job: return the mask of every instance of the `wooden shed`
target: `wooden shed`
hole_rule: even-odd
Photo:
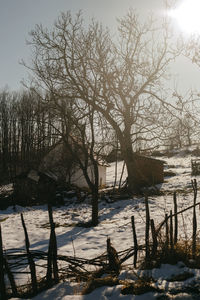
[[[136,172],[139,179],[138,181],[140,186],[146,186],[158,184],[163,182],[164,180],[164,161],[156,159],[149,157],[138,155],[136,155],[136,164],[137,168]]]
[[[13,184],[14,192],[14,198],[16,199],[16,203],[19,204],[23,205],[41,203],[45,203],[50,200],[52,200],[55,196],[56,191],[57,183],[56,177],[51,173],[44,173],[34,170],[30,170],[30,171],[22,173],[17,176],[16,177]]]

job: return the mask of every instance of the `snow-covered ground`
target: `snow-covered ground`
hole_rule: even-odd
[[[65,206],[55,207],[53,210],[54,221],[57,225],[56,230],[58,249],[59,254],[70,255],[74,255],[74,250],[77,257],[90,258],[95,257],[106,251],[106,240],[109,235],[113,245],[117,251],[123,250],[129,248],[133,245],[133,239],[131,223],[131,215],[135,217],[136,229],[139,243],[144,243],[145,221],[145,208],[143,196],[132,196],[132,197],[111,203],[101,200],[99,204],[99,226],[92,228],[74,227],[76,223],[89,221],[91,217],[91,207],[89,199],[82,203],[77,203],[75,199],[68,201]],[[14,211],[11,207],[1,212],[0,217],[3,239],[3,244],[5,249],[24,247],[24,232],[21,224],[20,213],[23,212],[24,218],[26,223],[32,249],[47,251],[50,233],[48,225],[48,214],[46,206],[42,206],[28,207],[24,208],[17,206]],[[187,207],[193,203],[193,196],[191,182],[191,156],[178,156],[170,158],[164,157],[159,159],[166,161],[165,171],[173,171],[176,175],[172,177],[166,177],[164,182],[159,187],[165,194],[161,196],[152,196],[149,198],[150,214],[157,226],[164,219],[165,213],[169,213],[170,209],[173,209],[173,191],[178,190],[179,192],[177,196],[178,206],[178,210]],[[156,299],[157,295],[153,292],[138,296],[130,295],[125,296],[120,293],[120,286],[99,288],[87,296],[77,295],[79,288],[72,283],[68,282],[64,282],[59,284],[51,289],[35,297],[34,300],[45,299],[62,299],[66,300],[73,299],[77,300],[90,299],[112,300],[123,299],[129,300],[130,299]],[[184,286],[193,284],[196,279],[200,280],[200,270],[190,270],[181,263],[175,266],[164,265],[159,269],[153,269],[150,274],[153,278],[158,279],[156,284],[166,290],[166,292],[178,288],[184,290]],[[192,211],[190,210],[183,214],[184,218],[180,218],[179,236],[190,238],[192,233]],[[170,277],[176,274],[185,271],[190,271],[195,275],[183,282],[169,282]],[[114,181],[114,170],[115,164],[111,164],[107,171],[107,184],[112,185]],[[135,277],[134,272],[141,272],[123,269],[120,275],[121,278],[128,278],[133,281]],[[169,296],[169,299],[192,299],[185,293],[174,296]],[[118,182],[120,177],[123,162],[118,162]],[[125,169],[123,180],[127,177]],[[200,223],[197,228],[200,229]]]

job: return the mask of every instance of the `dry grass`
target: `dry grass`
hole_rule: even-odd
[[[146,269],[144,268],[151,269],[157,267],[158,267],[162,264],[166,263],[171,264],[175,264],[178,262],[182,261],[187,266],[193,268],[193,267],[198,268],[200,269],[200,243],[197,243],[196,248],[196,253],[195,257],[193,257],[192,250],[192,243],[191,241],[179,240],[173,248],[171,250],[169,245],[167,246],[165,242],[159,242],[157,254],[152,257],[150,256],[149,260],[147,261],[144,259],[140,264],[139,268]]]
[[[144,278],[146,279],[141,278],[139,279],[138,279],[132,283],[128,282],[126,282],[123,286],[121,290],[121,293],[124,295],[132,294],[136,295],[140,295],[151,291],[158,291],[158,290],[154,285],[154,281],[150,278]]]
[[[82,292],[83,295],[91,293],[91,292],[97,288],[104,286],[114,286],[120,284],[120,282],[118,278],[117,277],[113,277],[109,275],[103,278],[93,278],[89,279],[89,280],[84,288]]]

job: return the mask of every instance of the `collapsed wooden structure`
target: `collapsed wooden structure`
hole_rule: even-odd
[[[137,168],[136,171],[137,175],[137,179],[140,186],[148,186],[163,183],[164,179],[164,161],[145,156],[137,155],[135,155],[135,159]]]

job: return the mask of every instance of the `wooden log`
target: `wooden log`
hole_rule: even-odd
[[[21,220],[24,231],[25,237],[25,242],[27,254],[28,261],[30,269],[31,274],[31,278],[32,286],[33,293],[37,293],[37,282],[36,271],[35,264],[30,251],[30,244],[28,234],[25,223],[22,212],[21,214]]]
[[[151,219],[151,225],[152,239],[153,243],[152,250],[151,254],[152,258],[156,255],[157,251],[157,249],[158,245],[156,232],[155,227],[154,221],[155,220]]]
[[[138,246],[137,237],[135,225],[134,216],[131,217],[132,229],[133,233],[134,249],[134,258],[133,263],[135,268],[136,268],[137,262]]]
[[[177,200],[176,193],[175,191],[173,196],[174,206],[174,244],[178,243],[177,242],[178,236],[178,222],[177,207]]]
[[[173,233],[173,223],[172,210],[170,210],[170,246],[171,252],[174,248]]]
[[[149,210],[148,197],[149,196],[145,195],[145,202],[146,218],[146,222],[145,237],[145,256],[147,262],[149,259],[149,236],[150,220],[150,214]]]
[[[3,248],[2,237],[1,228],[1,224],[0,226],[0,299],[6,299],[4,300],[8,299],[8,298],[6,294],[6,288],[4,276],[5,271],[4,267],[4,263]]]

